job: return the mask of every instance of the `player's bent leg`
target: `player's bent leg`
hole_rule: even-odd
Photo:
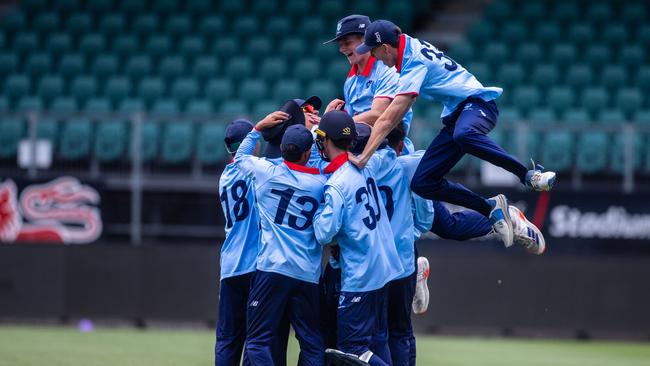
[[[415,287],[415,277],[417,277],[417,272],[414,273],[405,278],[394,280],[389,283],[388,294],[388,310],[389,340],[390,352],[393,366],[409,366],[411,357],[411,342],[413,338],[413,332],[410,314],[414,297]]]
[[[219,310],[219,318],[216,333],[215,356],[215,365],[239,366],[246,337],[246,315],[248,298],[251,280],[253,273],[222,279],[220,283]]]
[[[546,247],[544,237],[541,231],[527,219],[521,210],[514,206],[509,206],[510,215],[513,223],[514,242],[526,248],[531,254],[540,255],[544,253]]]
[[[492,223],[492,227],[495,232],[501,239],[506,247],[510,247],[513,242],[513,228],[506,197],[500,194],[487,200],[492,208],[489,218],[490,223]]]
[[[325,364],[324,343],[320,328],[320,318],[319,291],[318,284],[314,284],[298,280],[292,279],[296,284],[293,291],[289,299],[287,309],[291,323],[293,327],[300,346],[299,365],[310,366],[321,366]]]
[[[247,321],[246,356],[252,365],[274,365],[278,353],[274,348],[278,343],[277,336],[281,333],[286,306],[291,289],[284,276],[270,272],[257,271],[252,283],[248,304]]]
[[[442,202],[438,201],[432,201],[435,213],[431,231],[441,238],[462,241],[486,235],[492,231],[492,226],[487,217],[475,211],[467,210],[456,212],[452,214]]]

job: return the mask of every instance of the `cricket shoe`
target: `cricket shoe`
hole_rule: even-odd
[[[527,219],[521,210],[514,206],[509,206],[510,215],[513,223],[514,241],[515,243],[523,246],[531,253],[537,255],[543,254],[545,250],[545,240],[543,235],[539,229]]]
[[[356,355],[347,353],[334,349],[329,348],[325,350],[325,357],[327,365],[344,366],[367,366],[370,364],[368,362],[361,359],[365,354],[360,357]],[[371,358],[372,354],[371,352],[367,358]],[[366,352],[369,353],[370,351]]]
[[[427,282],[430,272],[429,262],[426,257],[419,257],[417,260],[417,279],[414,297],[412,303],[412,309],[415,314],[422,314],[426,312],[428,308],[429,302],[429,291]]]
[[[491,205],[492,209],[490,213],[489,220],[495,233],[499,235],[506,248],[512,246],[513,242],[513,229],[508,207],[507,198],[502,194],[500,194],[487,200],[487,202]]]
[[[551,171],[543,172],[544,167],[539,164],[535,164],[531,158],[531,162],[533,166],[533,169],[528,171],[526,175],[526,186],[530,187],[537,191],[549,191],[553,186],[555,182],[556,178],[556,173]]]

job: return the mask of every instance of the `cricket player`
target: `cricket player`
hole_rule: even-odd
[[[391,361],[388,348],[372,349],[375,337],[386,330],[387,283],[403,275],[404,269],[399,261],[389,221],[373,173],[375,166],[360,170],[348,162],[348,152],[356,136],[356,129],[352,117],[344,111],[332,111],[324,114],[316,131],[318,147],[324,157],[331,161],[324,173],[331,174],[326,184],[324,201],[313,219],[316,238],[323,246],[336,240],[340,251],[338,260],[341,267],[341,291],[337,317],[338,347],[342,352],[355,355],[371,365],[389,365]]]
[[[404,35],[399,27],[387,20],[378,20],[368,25],[364,37],[364,43],[357,48],[357,54],[370,53],[388,66],[395,67],[400,76],[398,88],[391,103],[377,121],[365,150],[359,157],[353,157],[351,161],[361,167],[365,166],[373,153],[396,124],[401,121],[419,94],[426,99],[440,101],[443,105],[442,119],[444,127],[428,148],[419,165],[412,182],[413,191],[424,198],[448,202],[475,210],[489,218],[495,232],[499,234],[507,247],[513,244],[513,229],[506,199],[485,199],[460,184],[448,181],[444,177],[466,152],[504,168],[519,177],[522,183],[536,190],[550,190],[556,178],[555,172],[541,172],[542,167],[537,165],[530,170],[486,136],[495,126],[498,114],[495,99],[501,95],[503,89],[495,87],[485,87],[468,71],[427,42]]]
[[[215,365],[224,366],[239,365],[246,336],[246,313],[251,279],[256,269],[259,240],[259,222],[254,200],[254,191],[251,179],[247,176],[231,161],[224,169],[219,181],[220,200],[226,223],[225,227],[226,237],[221,249],[220,262],[219,318],[217,327],[215,351]],[[226,128],[224,141],[228,152],[233,158],[241,142],[254,127],[252,123],[242,118],[230,123]],[[254,151],[259,146],[254,146]]]
[[[284,123],[291,115],[277,110],[270,114],[256,125],[255,129],[249,133],[240,146],[235,157],[235,165],[254,182],[261,229],[260,249],[257,259],[257,271],[254,277],[249,297],[246,354],[252,365],[274,365],[273,346],[277,342],[276,337],[282,333],[284,315],[287,315],[295,331],[301,348],[300,361],[302,365],[324,365],[324,346],[319,327],[319,295],[318,282],[321,270],[321,258],[322,248],[316,240],[312,223],[313,217],[322,199],[326,178],[316,169],[305,166],[310,157],[313,140],[312,133],[301,124],[291,125],[283,131],[280,147],[284,163],[277,165],[265,159],[253,157],[252,153],[262,131]]]

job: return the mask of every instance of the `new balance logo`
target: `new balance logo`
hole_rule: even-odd
[[[353,303],[360,303],[361,299],[361,297],[355,297],[350,301]]]
[[[260,304],[259,303],[256,299],[254,302],[253,300],[250,304],[250,307],[256,307]]]

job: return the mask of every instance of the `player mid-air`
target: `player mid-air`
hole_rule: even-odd
[[[387,66],[394,67],[399,74],[399,84],[392,102],[375,123],[371,136],[363,153],[349,159],[358,166],[363,168],[377,148],[389,133],[401,120],[419,95],[426,99],[438,101],[443,104],[442,120],[443,128],[427,149],[412,180],[412,190],[424,198],[447,202],[472,209],[488,217],[494,229],[502,238],[507,247],[513,244],[513,227],[506,198],[498,195],[496,199],[486,199],[457,183],[448,181],[444,177],[466,152],[505,169],[516,175],[524,185],[539,191],[551,190],[556,177],[555,172],[542,172],[542,166],[536,165],[530,171],[516,158],[508,153],[486,135],[496,126],[498,112],[495,100],[502,94],[502,88],[484,87],[471,73],[427,42],[403,34],[398,26],[387,20],[373,21],[366,29],[363,44],[357,48],[357,53],[370,53]]]

